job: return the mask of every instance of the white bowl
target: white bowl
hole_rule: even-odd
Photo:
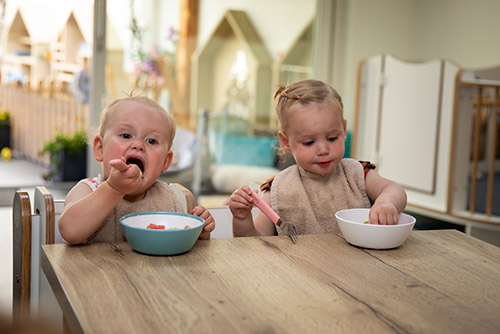
[[[365,248],[376,249],[389,249],[401,246],[406,240],[415,225],[416,219],[408,214],[401,213],[399,216],[399,221],[397,225],[383,225],[363,224],[368,220],[370,208],[359,208],[353,209],[339,210],[335,215],[337,222],[344,237],[347,242],[353,245]]]

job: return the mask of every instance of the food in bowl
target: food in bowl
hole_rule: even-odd
[[[205,223],[202,218],[190,214],[171,212],[159,212],[145,212],[129,214],[120,218],[120,223],[124,231],[126,238],[133,249],[141,253],[153,255],[174,255],[187,252],[193,247],[201,232]]]
[[[149,229],[154,229],[165,230],[165,225],[159,225],[152,223],[145,227]],[[170,227],[166,230],[176,230],[181,228],[175,227]],[[190,226],[189,225],[185,225],[183,229],[190,228]]]
[[[370,208],[358,208],[353,209],[339,210],[335,215],[337,222],[345,240],[352,245],[364,248],[377,249],[390,249],[399,247],[404,243],[412,230],[416,222],[415,218],[402,212],[399,216],[399,221],[397,225],[381,225],[367,224]]]
[[[165,225],[159,225],[151,223],[147,226],[145,227],[148,229],[154,229],[165,230]]]

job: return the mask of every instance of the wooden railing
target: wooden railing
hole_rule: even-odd
[[[460,102],[457,106],[456,142],[454,155],[459,157],[455,161],[454,191],[452,211],[456,216],[483,222],[499,223],[498,209],[500,205],[500,198],[495,196],[495,178],[500,177],[500,142],[499,135],[500,129],[499,125],[500,119],[500,85],[498,81],[478,80],[471,81],[459,81],[457,84]],[[484,186],[479,187],[480,183]]]
[[[10,84],[0,84],[0,105],[9,110],[11,119],[11,150],[19,156],[48,166],[49,156],[41,157],[39,153],[43,146],[44,142],[51,140],[58,133],[71,135],[75,132],[82,129],[88,130],[90,122],[90,108],[88,104],[82,104],[76,101],[68,94],[63,91],[36,89]]]
[[[491,216],[493,201],[493,191],[495,172],[495,162],[497,158],[498,127],[499,109],[499,104],[498,102],[500,86],[484,85],[480,85],[476,84],[478,93],[475,103],[476,108],[474,118],[473,145],[472,175],[478,175],[478,168],[481,148],[483,151],[482,158],[487,161],[487,173],[488,177],[486,193],[486,208],[485,213],[487,217]],[[469,209],[470,213],[474,213],[476,204],[477,176],[471,179],[471,186],[469,204]],[[485,95],[486,90],[490,90],[496,98],[490,99]],[[491,129],[488,131],[482,131],[481,122],[483,118],[485,122],[484,130]],[[486,138],[482,142],[482,148],[480,145],[480,137]]]

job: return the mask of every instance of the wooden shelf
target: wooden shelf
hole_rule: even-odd
[[[8,78],[8,73],[14,70],[18,70],[23,73],[25,81],[31,81],[31,84],[37,83],[43,80],[61,80],[65,82],[71,82],[74,78],[73,74],[79,70],[78,61],[78,52],[80,43],[86,42],[78,23],[73,12],[70,13],[66,21],[57,34],[55,29],[52,42],[35,40],[29,33],[27,22],[24,21],[25,17],[33,17],[29,15],[22,15],[24,9],[20,8],[17,11],[11,24],[7,29],[7,36],[6,53],[4,56],[2,68],[2,78]],[[42,57],[48,49],[51,53],[51,57],[50,61]],[[30,55],[20,55],[15,53],[17,52],[25,52]],[[33,24],[28,25],[33,29]]]

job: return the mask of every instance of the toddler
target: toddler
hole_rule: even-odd
[[[119,222],[120,217],[131,212],[160,211],[182,212],[183,208],[170,186],[157,179],[161,173],[165,173],[171,164],[173,155],[171,149],[176,127],[174,119],[156,102],[144,96],[130,96],[115,101],[103,110],[99,130],[93,142],[93,151],[95,159],[102,163],[102,176],[82,180],[71,189],[65,200],[65,206],[59,221],[59,227],[62,238],[70,244],[78,244],[86,242],[121,241],[127,240]],[[208,239],[215,226],[214,218],[204,207],[198,206],[189,213],[205,219],[205,225],[199,239]]]
[[[337,211],[350,208],[370,208],[370,199],[374,202],[370,209],[369,224],[398,224],[398,215],[406,207],[406,193],[400,185],[382,177],[374,170],[375,166],[370,163],[344,158],[346,134],[346,121],[343,117],[343,106],[341,96],[329,84],[316,80],[305,80],[286,86],[281,85],[274,95],[279,128],[280,149],[293,155],[297,163],[287,168],[265,183],[261,188],[264,192],[262,198],[273,208],[283,221],[290,221],[296,225],[300,234],[319,233],[340,233],[335,217]],[[233,216],[233,236],[275,235],[278,231],[272,221],[259,211],[254,220],[251,214],[253,202],[249,186],[244,186],[234,191],[230,198],[229,206]]]

